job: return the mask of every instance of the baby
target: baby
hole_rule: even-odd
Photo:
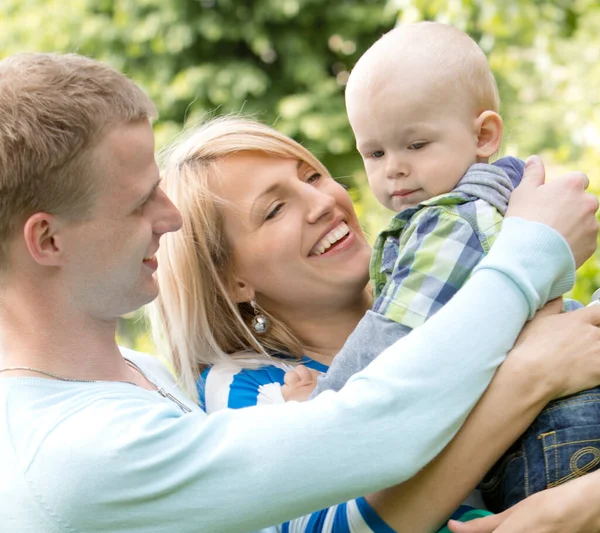
[[[312,396],[328,389],[339,390],[350,376],[359,371],[387,347],[423,323],[452,298],[491,247],[500,229],[510,194],[523,174],[524,164],[515,158],[504,158],[490,166],[488,159],[498,151],[503,129],[496,83],[483,52],[468,35],[448,25],[428,22],[399,27],[385,35],[362,56],[352,72],[346,90],[347,112],[372,190],[381,204],[398,213],[376,239],[370,269],[375,303],[356,328],[325,375],[318,378],[302,368],[287,374],[283,392],[286,399],[303,399],[316,383]],[[552,419],[548,407],[481,484],[489,508],[499,512],[531,494],[594,469],[599,453],[584,452],[590,446],[576,443],[591,438],[600,446],[600,392],[587,391],[579,396],[551,403]],[[578,307],[577,302],[568,302],[566,308]]]

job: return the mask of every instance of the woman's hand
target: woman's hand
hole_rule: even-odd
[[[449,522],[449,528],[456,533],[600,533],[600,470],[592,473],[557,487],[540,492],[529,497],[503,513],[463,523],[454,521]]]
[[[600,385],[600,310],[600,306],[592,306],[568,313],[560,313],[562,299],[557,299],[538,312],[534,318],[523,330],[503,366],[512,368],[513,374],[526,376],[530,383],[546,387],[548,401]]]
[[[595,250],[598,225],[595,215],[598,208],[598,200],[594,195],[585,192],[590,181],[583,172],[572,172],[545,184],[545,170],[541,158],[532,155],[527,161],[524,175],[521,183],[511,195],[506,217],[514,216],[546,224],[560,233],[568,243],[573,253],[578,268]]]

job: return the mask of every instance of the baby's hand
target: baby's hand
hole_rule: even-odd
[[[284,384],[281,389],[285,401],[306,401],[316,386],[320,372],[306,367],[302,365],[298,365],[291,371],[285,373],[284,380]]]

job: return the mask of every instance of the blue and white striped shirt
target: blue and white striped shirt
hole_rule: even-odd
[[[256,369],[244,369],[231,365],[217,365],[205,370],[197,384],[201,404],[208,413],[227,408],[237,409],[257,405],[276,404],[285,402],[281,392],[285,372],[294,367],[275,358],[271,363]],[[262,531],[262,533],[393,533],[392,529],[380,518],[365,499],[363,497],[313,513]],[[306,357],[301,362],[307,367],[322,372],[326,372],[327,366]]]
[[[253,369],[242,368],[232,365],[216,365],[205,370],[198,381],[197,386],[201,405],[209,413],[227,408],[236,409],[260,405],[276,404],[285,402],[281,391],[285,373],[294,367],[274,358],[270,363]],[[394,533],[392,529],[384,522],[363,496],[354,500],[325,509],[261,531],[261,533]],[[479,493],[475,493],[468,501],[453,514],[453,518],[459,519],[463,514],[477,507],[484,506]],[[325,373],[328,367],[305,356],[301,363],[309,368]]]

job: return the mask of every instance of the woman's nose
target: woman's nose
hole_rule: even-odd
[[[324,216],[333,211],[336,204],[334,197],[311,186],[310,189],[306,196],[306,204],[308,208],[308,214],[307,218],[310,223],[316,222]]]

